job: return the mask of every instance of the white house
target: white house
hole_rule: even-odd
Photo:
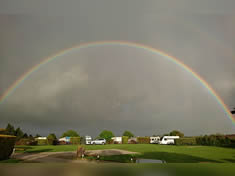
[[[120,143],[122,143],[122,137],[113,137],[110,139],[112,139],[114,143],[122,144]]]

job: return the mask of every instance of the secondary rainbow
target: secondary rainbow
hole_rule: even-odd
[[[209,92],[215,99],[224,110],[226,114],[232,121],[235,126],[235,120],[232,115],[229,109],[220,97],[210,85],[198,74],[194,71],[190,67],[186,65],[178,59],[162,51],[156,49],[150,46],[144,45],[142,44],[125,41],[96,41],[98,42],[94,42],[84,43],[61,51],[56,54],[44,59],[39,63],[30,69],[22,75],[0,96],[0,105],[4,103],[4,102],[17,88],[35,72],[48,63],[53,61],[57,59],[59,57],[57,56],[62,56],[71,51],[75,49],[78,50],[91,47],[100,46],[107,46],[111,45],[122,46],[137,48],[139,48],[158,55],[162,56],[166,59],[172,62],[173,62],[185,70],[190,73],[203,85],[207,88]]]

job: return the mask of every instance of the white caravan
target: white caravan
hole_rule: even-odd
[[[158,136],[156,137],[150,137],[150,144],[159,144],[160,140],[160,137]]]
[[[85,144],[87,145],[91,144],[92,139],[91,136],[85,136]]]
[[[167,145],[171,144],[175,144],[175,139],[179,139],[179,136],[166,136],[162,137],[162,138],[159,143],[160,144]]]
[[[112,139],[114,143],[122,144],[122,137],[113,137],[110,139]]]

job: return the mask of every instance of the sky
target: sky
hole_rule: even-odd
[[[157,53],[151,53],[143,49],[128,46],[112,45],[98,46],[78,49],[68,52],[42,67],[27,78],[0,106],[0,127],[4,127],[9,123],[20,127],[28,133],[46,135],[51,132],[60,135],[66,130],[71,129],[75,130],[81,135],[90,135],[96,137],[103,129],[112,130],[116,136],[121,135],[125,130],[129,130],[138,136],[164,134],[174,130],[179,130],[188,135],[198,135],[214,133],[235,133],[235,127],[216,100],[210,93],[193,75]],[[200,0],[196,1],[184,0],[171,1],[150,0],[146,1],[138,0],[101,0],[97,1],[87,0],[66,1],[60,0],[41,1],[31,0],[0,0],[0,96],[4,93],[19,77],[44,59],[65,49],[84,43],[98,41],[122,40],[150,46],[177,58],[198,73],[217,92],[229,109],[235,108],[235,14],[234,10],[235,0]]]

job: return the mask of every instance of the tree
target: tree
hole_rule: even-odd
[[[57,145],[57,139],[55,134],[53,133],[52,133],[48,135],[47,140],[48,144],[51,145]]]
[[[129,131],[125,131],[122,136],[128,136],[128,138],[134,137],[134,134]]]
[[[67,130],[69,131],[64,132],[61,137],[67,137],[65,136],[70,137],[80,137],[78,133],[76,131],[72,130]]]
[[[37,134],[36,133],[35,138],[41,137],[41,135]]]
[[[14,126],[9,123],[7,124],[9,125],[7,125],[5,133],[9,135],[15,135],[15,131]]]
[[[99,137],[106,139],[107,142],[111,141],[111,138],[115,136],[114,135],[112,131],[104,130],[100,133]]]
[[[13,135],[15,135],[17,140],[21,139],[22,137],[23,139],[24,134],[22,130],[18,127],[15,131],[15,134]]]
[[[184,137],[184,134],[182,132],[175,130],[171,132],[170,131],[170,136],[175,136]]]
[[[31,134],[27,137],[31,140],[35,139],[34,138]]]
[[[28,134],[26,133],[24,133],[23,136],[23,138],[28,138]]]
[[[53,133],[52,133],[48,135],[47,139],[49,139],[53,140],[57,139],[56,135]]]

